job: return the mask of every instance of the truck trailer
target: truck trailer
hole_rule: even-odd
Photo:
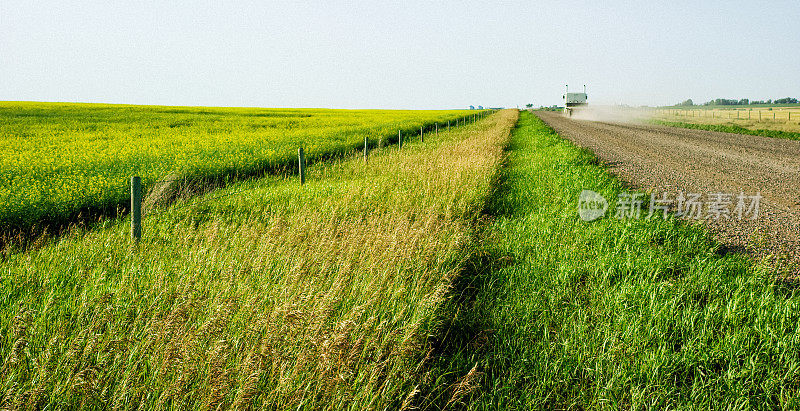
[[[587,100],[586,85],[584,85],[584,93],[570,93],[567,84],[566,86],[566,92],[562,97],[564,100],[564,114],[571,117],[574,111],[588,105]]]

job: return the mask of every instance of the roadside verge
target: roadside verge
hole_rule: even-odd
[[[458,312],[457,324],[479,324],[480,331],[438,365],[437,374],[456,383],[443,385],[439,395],[431,395],[430,408],[457,405],[478,409],[646,408],[719,407],[745,408],[752,407],[797,407],[800,384],[800,296],[793,283],[776,282],[773,272],[736,253],[719,253],[719,246],[704,228],[671,218],[616,219],[612,205],[605,217],[588,223],[578,217],[578,197],[583,190],[592,190],[613,203],[626,188],[589,153],[561,138],[534,115],[523,112],[513,136],[504,186],[491,211],[495,214],[484,241],[486,253],[504,261],[473,284],[475,298]]]

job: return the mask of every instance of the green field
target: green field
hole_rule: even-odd
[[[326,155],[338,149],[347,154],[364,142],[342,138],[309,167],[305,186],[291,173],[274,173],[233,181],[210,192],[181,197],[145,216],[139,245],[129,240],[130,220],[123,216],[108,217],[90,228],[77,227],[41,244],[4,254],[0,264],[0,406],[11,409],[408,409],[797,408],[800,404],[800,299],[795,282],[776,280],[774,271],[742,255],[725,253],[703,227],[674,219],[617,220],[611,216],[587,223],[577,218],[577,195],[586,188],[613,199],[626,188],[589,153],[564,140],[531,113],[506,110],[406,145],[375,148],[367,157]],[[249,121],[243,114],[252,110],[300,135],[312,136],[327,128],[321,125],[313,132],[285,123],[305,113],[329,113],[334,121],[378,122],[379,112],[219,109],[232,112],[227,128]],[[422,124],[463,116],[464,112],[391,112],[385,115],[407,115],[409,135]],[[104,107],[82,107],[77,124],[102,115]],[[128,128],[147,130],[153,122],[130,120]],[[286,142],[287,162],[294,161],[295,148]],[[385,138],[396,125],[388,122]]]
[[[181,180],[194,185],[291,168],[295,164],[298,147],[304,147],[309,162],[348,152],[363,146],[365,136],[371,146],[377,146],[380,140],[387,144],[397,141],[398,130],[410,137],[419,135],[420,126],[428,129],[474,115],[475,111],[417,111],[278,109],[140,106],[116,105],[0,102],[0,228],[0,234],[28,229],[35,225],[56,225],[73,221],[78,214],[114,214],[117,206],[124,206],[128,195],[128,182],[131,176],[140,175],[146,188],[152,188],[158,180]]]

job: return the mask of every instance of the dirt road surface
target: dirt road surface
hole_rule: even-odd
[[[582,147],[589,149],[616,174],[633,188],[659,196],[666,191],[669,199],[675,200],[679,192],[702,194],[704,221],[727,249],[745,251],[759,259],[764,258],[778,268],[782,275],[797,276],[800,259],[800,141],[629,123],[591,121],[570,119],[557,112],[536,112],[540,117],[563,137]],[[743,220],[734,213],[740,192],[750,196],[761,194],[758,216],[754,221],[745,211]],[[732,193],[729,218],[715,218],[708,208],[714,201],[710,193]],[[745,204],[749,206],[751,199],[745,199]]]

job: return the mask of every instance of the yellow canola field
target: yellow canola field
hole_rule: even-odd
[[[129,178],[135,175],[141,176],[146,189],[160,179],[177,177],[195,179],[248,175],[293,167],[298,147],[303,147],[309,161],[331,155],[347,152],[363,146],[365,136],[373,146],[381,139],[388,144],[397,140],[398,129],[410,137],[419,133],[420,127],[443,126],[447,123],[473,115],[476,111],[458,110],[429,111],[229,108],[14,102],[0,102],[0,231],[25,229],[37,224],[65,223],[84,210],[110,210],[125,204],[129,197]]]

